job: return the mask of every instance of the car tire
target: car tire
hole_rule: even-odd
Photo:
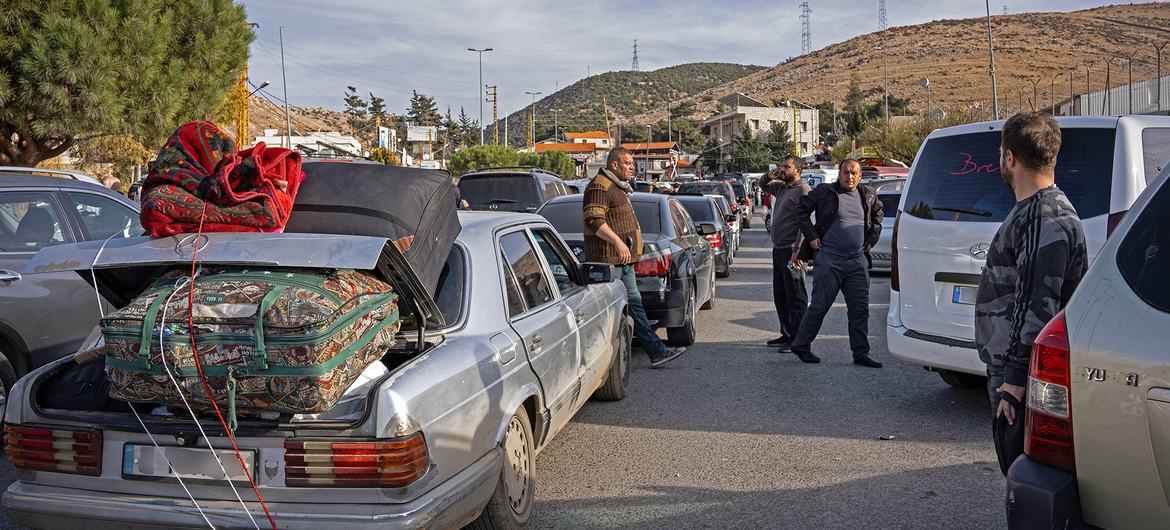
[[[0,419],[2,419],[7,400],[11,390],[19,378],[16,368],[12,363],[8,357],[9,353],[0,349],[0,393]]]
[[[695,317],[696,295],[693,281],[689,292],[686,305],[684,309],[684,321],[682,326],[671,328],[667,328],[667,343],[672,346],[687,346],[692,345],[695,341]]]
[[[721,271],[717,270],[715,274],[716,278],[728,278],[730,275],[731,260],[729,257],[727,261],[727,266]],[[705,303],[703,309],[709,309]]]
[[[937,371],[942,380],[952,387],[966,389],[984,388],[987,384],[987,378],[982,376],[948,370],[939,369]]]
[[[608,370],[605,382],[594,394],[597,399],[605,401],[618,401],[624,399],[628,393],[626,388],[631,364],[632,334],[632,326],[627,318],[623,316],[619,340],[618,351],[614,357]]]
[[[504,451],[504,460],[497,486],[485,507],[477,519],[465,528],[474,530],[511,530],[524,528],[534,511],[535,489],[535,454],[533,433],[527,412],[522,406],[512,416],[501,443]]]
[[[751,227],[751,218],[752,216],[749,212],[749,215],[745,216],[743,220],[743,225],[745,229],[750,229]]]

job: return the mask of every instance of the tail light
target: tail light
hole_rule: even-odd
[[[639,276],[662,276],[669,273],[672,253],[670,249],[663,249],[661,250],[653,251],[643,255],[638,263],[634,265],[635,274]]]
[[[721,248],[723,243],[722,240],[722,236],[720,232],[716,232],[716,233],[703,236],[709,243],[711,248],[716,249]]]
[[[287,486],[302,487],[335,486],[340,487],[400,487],[410,484],[424,475],[429,467],[429,458],[423,435],[419,432],[410,436],[399,438],[362,441],[319,441],[290,439],[285,442],[285,482]]]
[[[1111,235],[1124,218],[1127,212],[1126,210],[1121,212],[1113,213],[1108,216],[1107,221],[1107,236]]]
[[[23,426],[7,424],[4,427],[5,450],[9,461],[15,468],[79,474],[95,476],[100,475],[102,455],[102,432],[94,430],[79,430]]]
[[[1028,409],[1025,439],[1025,451],[1032,459],[1075,472],[1075,461],[1072,426],[1070,384],[1070,349],[1065,315],[1061,312],[1043,328],[1033,345],[1028,382],[1027,403]]]
[[[898,257],[898,231],[901,213],[896,214],[894,226],[892,230],[891,249],[891,258],[890,281],[891,290],[896,292],[900,291],[900,285],[898,267],[899,262]]]

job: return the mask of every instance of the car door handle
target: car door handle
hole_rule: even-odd
[[[543,344],[544,340],[542,336],[537,335],[531,340],[530,345],[530,350],[536,350],[540,348]]]
[[[585,318],[585,313],[581,310],[577,310],[575,313],[575,318],[577,323],[580,324]]]
[[[20,280],[22,278],[20,274],[14,271],[6,270],[0,270],[0,284],[7,284],[16,281]]]

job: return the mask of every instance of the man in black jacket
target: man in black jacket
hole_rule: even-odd
[[[869,283],[867,254],[879,239],[884,207],[871,188],[860,186],[861,168],[858,160],[848,159],[840,164],[838,182],[816,187],[801,200],[796,210],[804,240],[799,253],[793,260],[795,266],[815,257],[811,302],[790,349],[805,363],[817,363],[821,360],[811,352],[811,344],[819,332],[824,318],[839,293],[843,293],[847,307],[849,337],[854,363],[867,367],[880,368],[882,364],[870,357],[870,347],[868,339],[868,297]],[[810,218],[814,212],[817,219],[815,226]]]

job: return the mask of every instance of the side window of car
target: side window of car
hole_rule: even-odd
[[[1149,185],[1159,173],[1170,161],[1170,128],[1161,127],[1159,128],[1148,128],[1143,131],[1142,138],[1145,179]]]
[[[451,250],[441,272],[436,289],[435,301],[440,313],[447,324],[454,324],[458,320],[462,310],[465,293],[465,268],[462,249],[455,245]]]
[[[676,226],[676,232],[680,235],[690,235],[694,233],[694,228],[690,217],[676,201],[670,201],[670,208],[671,216]]]
[[[1170,285],[1165,278],[1165,271],[1170,270],[1170,251],[1162,249],[1170,249],[1170,230],[1167,230],[1165,221],[1170,215],[1170,186],[1164,183],[1140,212],[1131,211],[1128,215],[1138,214],[1118,247],[1116,258],[1117,266],[1122,276],[1133,291],[1149,305],[1161,311],[1170,313]]]
[[[545,201],[550,200],[559,196],[563,195],[557,187],[557,182],[551,179],[542,179],[543,195]]]
[[[111,198],[91,193],[69,192],[70,197],[76,207],[78,214],[87,233],[87,240],[102,240],[112,237],[132,237],[142,235],[143,230],[139,222],[139,215],[129,207]]]
[[[503,279],[505,286],[505,295],[509,318],[523,313],[526,309],[524,301],[519,289],[518,282],[515,274],[511,266],[508,262],[507,257],[502,250],[500,255],[503,266]]]
[[[556,240],[556,236],[544,229],[532,230],[541,252],[550,266],[553,277],[557,284],[559,290],[564,293],[578,286],[571,276],[569,267],[575,266],[575,261],[568,257]]]
[[[535,250],[523,231],[506,234],[500,238],[500,244],[508,264],[514,273],[518,288],[528,309],[535,308],[553,300],[554,296]]]
[[[35,252],[41,248],[73,241],[64,220],[64,216],[49,191],[15,191],[13,192],[0,192],[0,252]]]

